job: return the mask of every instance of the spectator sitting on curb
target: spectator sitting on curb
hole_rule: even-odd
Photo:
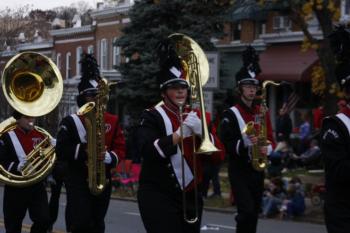
[[[312,139],[314,140],[311,140],[309,147],[306,151],[299,156],[293,156],[293,159],[299,161],[301,166],[305,166],[308,169],[315,169],[319,168],[320,165],[321,153],[320,149],[318,145],[318,141],[316,139]]]
[[[282,205],[280,209],[280,214],[281,218],[294,218],[303,215],[305,210],[305,203],[304,194],[300,190],[296,184],[291,183],[288,185],[287,192],[287,198],[284,200]]]
[[[270,154],[269,158],[270,162],[270,166],[268,166],[268,173],[269,177],[274,177],[281,176],[282,172],[282,171],[284,168],[284,162],[287,156],[288,156],[289,148],[287,141],[279,141],[274,151]]]
[[[267,181],[265,184],[265,188],[262,205],[262,216],[265,217],[269,217],[278,214],[280,208],[282,203],[282,201],[285,197],[285,191],[283,187],[283,182],[281,178],[280,178],[275,177],[271,182]]]

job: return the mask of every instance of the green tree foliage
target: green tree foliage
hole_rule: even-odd
[[[205,51],[214,50],[214,46],[211,42],[211,38],[220,38],[223,34],[223,19],[227,6],[231,4],[230,1],[180,0],[161,0],[155,1],[145,0],[135,1],[135,4],[129,13],[131,21],[123,30],[124,35],[116,41],[116,45],[122,47],[126,62],[121,64],[118,68],[121,72],[126,85],[118,91],[118,101],[128,105],[127,108],[138,113],[141,109],[149,107],[160,101],[159,86],[156,80],[156,74],[159,68],[155,54],[155,48],[158,42],[171,34],[176,32],[186,34],[195,40]]]

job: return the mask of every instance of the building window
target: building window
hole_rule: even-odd
[[[100,45],[100,66],[102,70],[107,70],[107,63],[108,59],[107,61],[108,56],[107,51],[107,41],[106,39],[102,39]]]
[[[239,23],[231,23],[231,41],[233,41],[240,40],[241,38],[241,24]]]
[[[350,0],[342,0],[341,3],[341,16],[350,16]]]
[[[350,0],[345,0],[345,12],[343,12],[347,15],[350,15]]]
[[[291,22],[288,16],[274,16],[273,19],[273,31],[276,32],[286,32],[290,31],[291,27]]]
[[[121,50],[120,46],[116,46],[115,43],[117,39],[118,38],[114,38],[113,47],[113,66],[117,66],[120,65],[121,59]]]
[[[66,55],[66,79],[72,78],[71,77],[71,67],[70,62],[71,54],[69,51]]]
[[[82,47],[77,47],[76,52],[76,75],[79,76],[81,71],[81,66],[80,62],[83,49],[82,51]]]
[[[56,57],[56,65],[60,71],[61,68],[61,55],[59,52]]]
[[[87,54],[93,54],[94,53],[94,49],[93,45],[89,45],[91,46],[88,46],[87,52],[89,53]]]

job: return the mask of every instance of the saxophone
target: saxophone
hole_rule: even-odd
[[[264,146],[268,146],[270,143],[267,138],[267,128],[266,123],[267,121],[266,116],[267,108],[266,99],[266,95],[267,85],[279,86],[281,84],[269,80],[265,80],[262,85],[262,93],[261,97],[262,101],[256,122],[251,121],[247,123],[242,132],[248,135],[253,135],[257,136],[257,143],[251,147],[251,160],[253,169],[257,171],[264,171],[268,164],[268,157],[260,152],[260,148]],[[258,125],[258,127],[255,126]]]
[[[100,194],[104,189],[106,185],[105,168],[104,160],[100,158],[105,151],[105,128],[104,113],[105,113],[108,100],[109,86],[106,79],[101,78],[98,83],[98,93],[95,98],[95,102],[89,102],[84,105],[78,110],[78,115],[84,115],[84,121],[87,134],[87,148],[88,160],[87,164],[88,168],[88,181],[90,192],[95,195]]]

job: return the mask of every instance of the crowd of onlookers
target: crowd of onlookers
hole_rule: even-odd
[[[301,181],[298,177],[294,177],[289,180],[285,178],[275,177],[276,178],[267,179],[265,180],[263,197],[262,204],[262,217],[267,217],[278,216],[281,218],[292,218],[303,215],[305,210],[305,199],[304,188]]]

